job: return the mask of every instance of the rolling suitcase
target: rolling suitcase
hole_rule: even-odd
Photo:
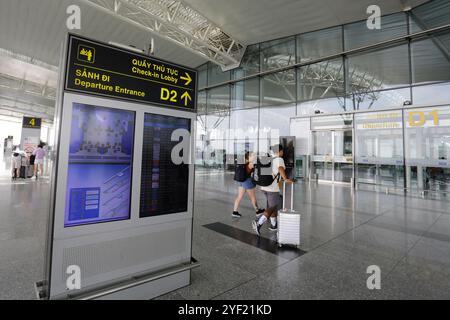
[[[26,157],[22,156],[21,157],[21,166],[19,170],[19,178],[24,179],[28,178],[27,177],[26,175],[27,167],[27,161]]]
[[[287,209],[285,204],[286,200],[286,181],[283,184],[283,205],[282,209],[278,211],[277,225],[278,223],[277,238],[278,246],[289,245],[298,247],[300,244],[300,213],[296,212],[293,207],[294,187],[293,182],[291,185],[291,190],[290,209]]]
[[[27,178],[26,175],[26,168],[28,167],[24,166],[21,166],[19,172],[19,176],[21,179],[25,179]]]

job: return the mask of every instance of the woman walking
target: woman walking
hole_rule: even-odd
[[[239,212],[239,207],[242,200],[245,194],[247,193],[249,197],[258,218],[265,210],[258,207],[256,197],[256,185],[252,179],[251,175],[254,170],[254,163],[255,157],[253,153],[245,152],[245,163],[242,169],[245,169],[245,179],[243,182],[239,182],[238,194],[235,200],[234,204],[234,208],[231,216],[238,218],[242,216]]]
[[[38,179],[38,172],[42,177],[43,173],[43,167],[45,154],[46,154],[42,144],[39,144],[37,149],[33,152],[34,157],[35,155],[34,166],[34,173],[35,179]]]

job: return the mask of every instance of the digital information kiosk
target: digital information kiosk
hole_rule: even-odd
[[[47,246],[47,255],[44,280],[35,285],[41,299],[149,299],[188,285],[190,281],[190,270],[199,265],[191,256],[194,179],[193,153],[196,101],[196,71],[171,63],[73,35],[69,35],[62,61],[60,80],[61,85],[55,125],[57,133],[57,158],[52,179],[52,197]]]

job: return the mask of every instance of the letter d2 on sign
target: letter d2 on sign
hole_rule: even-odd
[[[177,109],[196,112],[197,71],[189,68],[121,48],[73,35],[69,35],[69,43],[65,90],[79,93],[118,98],[173,109]],[[76,70],[82,70],[88,75],[95,75],[95,77],[89,76],[85,77]]]

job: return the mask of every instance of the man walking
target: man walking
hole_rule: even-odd
[[[277,231],[277,214],[279,209],[280,211],[282,204],[282,198],[280,194],[280,189],[279,185],[280,177],[285,181],[289,183],[293,183],[293,181],[287,177],[285,170],[285,164],[283,158],[283,148],[281,144],[278,144],[271,147],[274,156],[272,160],[272,175],[274,179],[273,183],[266,187],[261,187],[267,201],[267,208],[263,214],[260,218],[252,222],[252,226],[257,235],[260,235],[260,230],[262,226],[266,221],[270,220],[270,224],[269,231]]]

